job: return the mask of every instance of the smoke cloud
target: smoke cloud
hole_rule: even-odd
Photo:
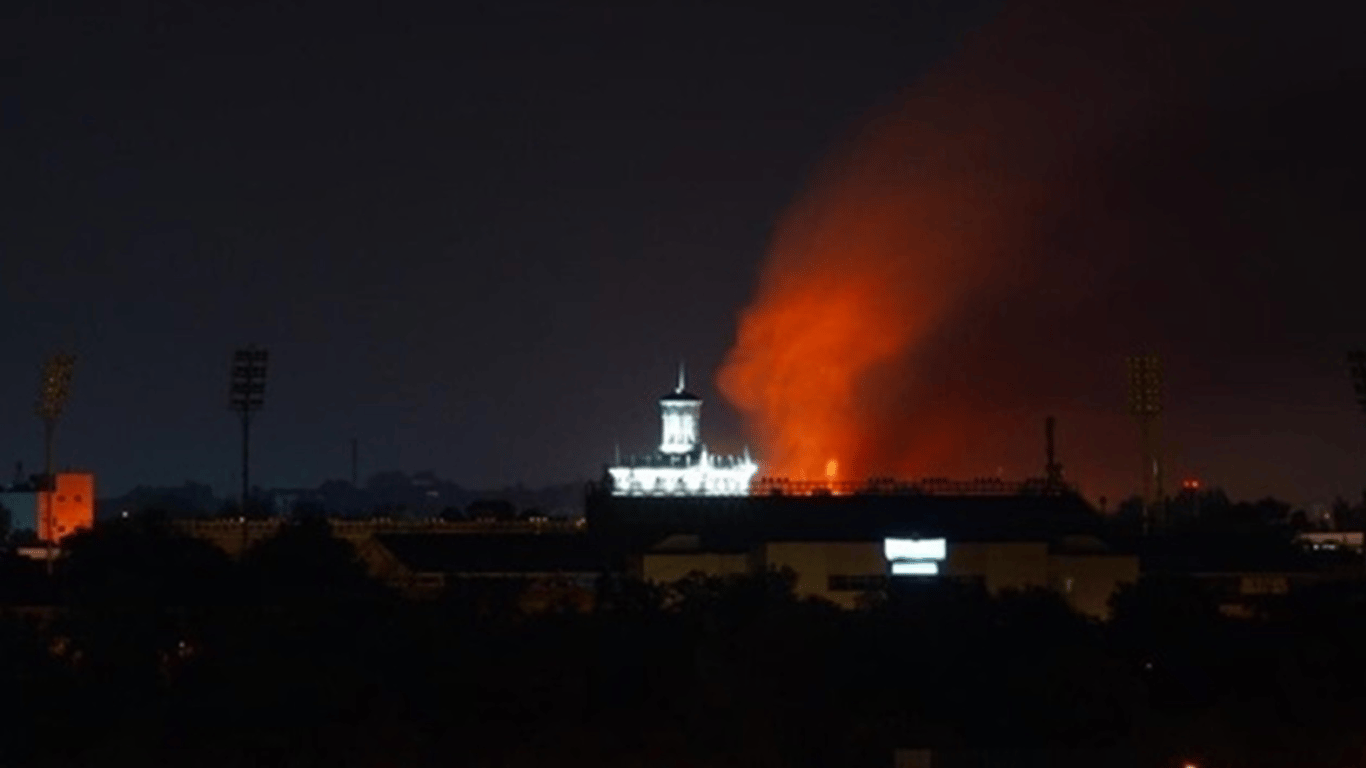
[[[1098,366],[1068,369],[1070,357],[1109,353],[1085,342],[1097,298],[1142,256],[1147,229],[1137,218],[1154,197],[1185,198],[1200,194],[1197,181],[1180,182],[1168,175],[1139,184],[1152,155],[1180,151],[1153,147],[1175,114],[1186,128],[1201,119],[1197,105],[1213,81],[1210,67],[1229,51],[1198,31],[1196,15],[1105,3],[1016,7],[964,44],[962,51],[915,85],[896,106],[869,118],[832,154],[777,224],[754,300],[740,315],[736,341],[717,377],[721,391],[746,417],[760,446],[765,475],[818,479],[833,458],[844,478],[993,474],[997,462],[1037,473],[1016,444],[1041,445],[1042,437],[1005,441],[1000,430],[1040,422],[1050,408],[1094,409],[1096,397],[1082,393]],[[1114,349],[1152,340],[1111,327]],[[1099,408],[1122,413],[1122,392]]]

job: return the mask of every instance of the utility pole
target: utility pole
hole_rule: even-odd
[[[238,412],[241,420],[242,433],[241,478],[241,512],[245,518],[250,495],[249,466],[250,427],[253,414],[263,407],[268,354],[266,350],[250,346],[235,351],[231,368],[230,408]]]
[[[1156,354],[1145,354],[1127,358],[1129,378],[1129,411],[1139,424],[1142,458],[1143,527],[1145,535],[1151,533],[1163,499],[1163,485],[1162,462],[1160,451],[1160,416],[1162,412],[1163,372],[1161,360]]]
[[[74,355],[63,353],[55,353],[44,364],[40,384],[38,398],[35,404],[35,412],[42,422],[44,430],[44,470],[42,490],[43,512],[41,528],[44,534],[41,538],[46,542],[48,571],[52,571],[55,540],[57,534],[53,495],[55,488],[55,479],[53,459],[56,428],[67,402],[75,361]]]

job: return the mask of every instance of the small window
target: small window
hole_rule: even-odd
[[[80,494],[76,494],[73,498],[73,502],[79,503],[83,500]]]
[[[56,498],[59,503],[64,502],[66,500],[64,495],[60,495]]]

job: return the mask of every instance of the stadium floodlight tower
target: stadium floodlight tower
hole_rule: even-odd
[[[230,408],[240,414],[242,429],[241,505],[241,512],[245,517],[249,496],[249,462],[250,426],[253,414],[263,408],[268,351],[252,346],[235,350],[231,370]]]
[[[42,421],[44,428],[44,464],[45,486],[51,484],[53,473],[54,439],[57,425],[67,403],[75,362],[75,356],[64,353],[56,353],[49,358],[44,365],[35,412]]]
[[[68,399],[75,362],[74,355],[59,352],[51,356],[43,366],[35,412],[43,423],[44,431],[44,475],[40,491],[43,495],[44,524],[38,527],[44,530],[47,549],[46,563],[50,574],[53,568],[54,552],[53,547],[56,537],[56,524],[53,497],[55,482],[53,459],[56,428]]]
[[[1163,497],[1163,477],[1159,443],[1160,416],[1162,412],[1163,374],[1161,359],[1155,353],[1129,357],[1127,361],[1129,377],[1129,411],[1139,424],[1142,454],[1142,479],[1145,533],[1151,529],[1154,517]]]

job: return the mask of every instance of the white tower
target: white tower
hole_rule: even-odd
[[[688,454],[696,450],[700,443],[699,434],[701,399],[695,395],[686,391],[684,366],[680,363],[678,383],[674,391],[663,396],[660,400],[662,427],[662,441],[660,445],[660,452],[666,454]]]
[[[660,399],[662,438],[658,452],[644,456],[632,456],[623,461],[619,449],[614,464],[607,468],[611,478],[613,496],[748,496],[750,483],[759,468],[746,450],[742,456],[720,456],[711,454],[700,442],[700,398],[686,391],[685,373],[681,364],[677,388]]]

